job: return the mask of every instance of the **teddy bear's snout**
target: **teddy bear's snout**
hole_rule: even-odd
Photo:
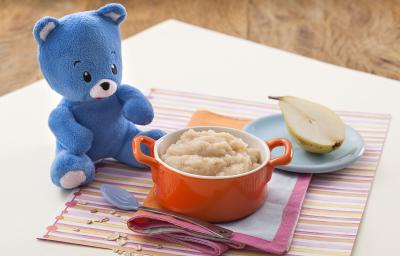
[[[114,80],[106,79],[102,79],[96,83],[91,89],[90,91],[90,95],[91,97],[96,99],[100,99],[108,97],[112,95],[116,92],[117,86],[116,82],[112,81]]]

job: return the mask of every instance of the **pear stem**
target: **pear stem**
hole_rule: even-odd
[[[269,99],[276,100],[280,100],[281,97],[277,96],[268,96]]]

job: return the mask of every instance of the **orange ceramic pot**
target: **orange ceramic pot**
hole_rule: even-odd
[[[133,150],[136,160],[150,167],[154,184],[154,193],[158,202],[163,208],[195,218],[211,222],[226,222],[242,218],[254,212],[265,202],[267,195],[267,184],[270,180],[274,167],[287,164],[291,161],[293,152],[291,144],[287,139],[279,138],[265,142],[249,133],[236,129],[220,127],[204,126],[184,129],[169,134],[156,141],[151,138],[143,136],[136,136],[132,143]],[[169,146],[177,141],[181,135],[189,129],[193,129],[197,131],[211,129],[217,132],[227,132],[241,139],[251,147],[259,148],[261,153],[261,163],[259,167],[246,173],[230,176],[203,176],[187,173],[170,166],[161,160],[160,156],[164,154]],[[270,153],[272,149],[279,146],[285,146],[285,152],[283,156],[270,160]],[[147,145],[150,149],[150,157],[140,151],[141,144]]]

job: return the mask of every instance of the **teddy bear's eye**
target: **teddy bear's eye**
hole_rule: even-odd
[[[90,82],[91,80],[91,76],[89,72],[85,71],[83,74],[83,78],[85,82]]]
[[[115,76],[117,73],[117,68],[115,64],[112,64],[111,67],[112,72]]]

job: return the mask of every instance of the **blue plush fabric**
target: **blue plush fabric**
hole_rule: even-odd
[[[131,141],[137,134],[143,134],[157,139],[164,135],[164,131],[156,130],[141,132],[134,124],[145,125],[150,123],[154,116],[152,106],[145,96],[137,89],[128,85],[121,85],[122,64],[119,25],[126,16],[125,8],[119,4],[109,4],[97,10],[72,14],[59,19],[44,17],[37,22],[33,32],[38,45],[38,59],[43,74],[51,88],[63,96],[62,100],[49,116],[49,126],[57,140],[56,156],[51,168],[51,176],[53,183],[64,188],[72,188],[91,182],[94,176],[94,168],[93,161],[104,158],[111,157],[131,166],[140,167],[145,167],[136,161],[132,154]]]

